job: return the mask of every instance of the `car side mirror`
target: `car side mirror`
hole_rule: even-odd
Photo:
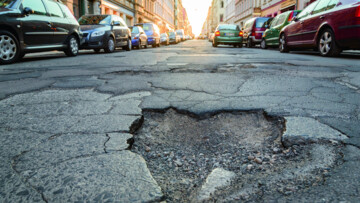
[[[300,20],[296,17],[293,17],[292,21],[297,22]]]
[[[23,11],[23,14],[27,16],[30,14],[34,14],[34,10],[30,9],[32,8],[26,7],[25,7]]]
[[[120,22],[116,21],[112,23],[114,24],[112,25],[116,26],[120,26]]]

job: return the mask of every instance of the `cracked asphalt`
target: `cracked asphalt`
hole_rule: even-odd
[[[16,64],[0,66],[0,202],[155,202],[167,200],[142,156],[129,150],[134,140],[134,133],[143,123],[143,110],[173,108],[201,115],[211,112],[224,111],[264,111],[268,115],[287,118],[301,117],[312,120],[339,132],[348,138],[340,141],[343,146],[341,164],[333,166],[321,183],[307,187],[285,195],[264,196],[262,201],[287,202],[360,202],[360,196],[360,62],[359,52],[347,52],[336,58],[324,58],[313,52],[293,52],[289,54],[281,54],[276,50],[268,50],[225,47],[213,48],[208,41],[193,40],[172,46],[165,46],[155,49],[151,48],[127,52],[120,50],[110,54],[96,54],[91,51],[84,51],[77,57],[70,58],[59,52],[51,52],[27,55],[23,60]],[[230,202],[238,200],[230,195],[218,201]]]

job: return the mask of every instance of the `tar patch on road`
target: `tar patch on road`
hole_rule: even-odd
[[[134,143],[131,150],[144,157],[153,176],[161,187],[167,202],[224,202],[244,200],[249,201],[263,201],[274,200],[278,197],[291,194],[313,186],[323,184],[330,170],[341,162],[340,150],[343,145],[335,144],[313,144],[284,148],[281,142],[281,137],[285,127],[284,119],[280,117],[271,117],[262,111],[246,112],[221,112],[199,116],[188,112],[182,112],[172,109],[161,111],[146,110],[143,112],[144,118],[144,123],[134,136]]]

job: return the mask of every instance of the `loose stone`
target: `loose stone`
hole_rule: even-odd
[[[249,165],[248,164],[246,168],[247,170],[251,170],[255,167],[251,164],[250,164]]]
[[[249,155],[248,158],[248,160],[254,160],[256,158],[253,156]]]
[[[262,159],[258,158],[255,158],[254,161],[259,164],[262,164]]]

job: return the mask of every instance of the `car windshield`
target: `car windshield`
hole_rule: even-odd
[[[164,33],[159,36],[163,37],[166,37],[166,34]]]
[[[236,25],[219,25],[218,30],[240,30],[238,26]]]
[[[183,34],[181,30],[176,31],[177,34],[182,36]]]
[[[175,32],[169,32],[169,36],[175,36],[176,35]]]
[[[266,26],[264,25],[269,25],[272,20],[272,18],[259,18],[257,19],[256,20],[256,28],[263,28]]]
[[[152,26],[149,24],[141,24],[143,25],[138,25],[143,28],[144,31],[152,31]]]
[[[82,25],[109,25],[111,21],[111,16],[107,15],[90,15],[88,16],[82,16],[79,20],[79,24]]]
[[[16,0],[0,0],[0,8],[9,8],[16,3]]]
[[[131,33],[137,34],[138,32],[139,34],[139,28],[137,27],[130,27],[131,31]]]

